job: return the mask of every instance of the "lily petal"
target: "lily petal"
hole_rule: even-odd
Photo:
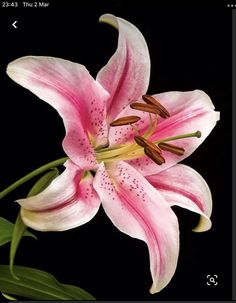
[[[201,218],[198,226],[193,231],[199,232],[209,230],[211,227],[211,222],[210,218],[212,210],[212,198],[210,190],[207,184],[200,174],[190,167],[182,164],[178,164],[158,174],[146,177],[146,178],[163,196],[165,200],[169,202],[170,206],[176,205],[197,213],[201,215]]]
[[[163,197],[144,177],[128,164],[120,161],[106,167],[101,163],[94,179],[94,187],[101,199],[105,211],[115,226],[122,232],[146,242],[148,246],[150,258],[150,266],[153,282],[150,292],[155,293],[159,291],[167,285],[175,272],[178,257],[179,247],[179,231],[177,218]]]
[[[45,231],[61,231],[71,229],[86,223],[92,219],[98,211],[100,204],[99,198],[92,185],[93,177],[90,172],[86,172],[86,176],[82,177],[83,173],[72,161],[68,160],[65,164],[66,168],[62,174],[52,181],[52,182],[44,191],[37,195],[29,198],[17,200],[17,201],[21,206],[21,215],[23,220],[26,225],[36,230]]]
[[[169,141],[169,143],[176,144],[180,147],[184,148],[185,153],[181,156],[171,153],[167,151],[163,151],[162,153],[166,161],[163,165],[160,166],[155,164],[152,160],[145,156],[135,160],[131,160],[128,162],[132,165],[144,175],[150,175],[158,173],[172,166],[181,161],[193,153],[199,145],[203,142],[213,129],[219,119],[219,112],[214,111],[214,106],[207,94],[199,90],[188,92],[170,92],[154,95],[155,98],[159,100],[162,105],[170,112],[170,118],[166,119],[160,119],[156,130],[149,140],[154,141],[170,137],[195,132],[199,130],[202,134],[200,138],[195,137],[191,138],[178,139],[177,141]]]
[[[116,51],[106,65],[99,72],[97,76],[97,80],[110,94],[110,98],[107,103],[108,123],[115,119],[116,117],[123,108],[134,100],[138,98],[147,91],[150,75],[150,61],[149,52],[144,38],[140,31],[132,24],[123,19],[110,14],[105,14],[100,17],[99,21],[107,23],[115,27],[119,32],[118,46]]]
[[[134,137],[136,134],[132,126],[130,125],[122,125],[124,126],[115,127],[111,127],[109,130],[109,134],[108,138],[110,146],[115,146],[120,144],[131,143],[134,141]],[[142,134],[147,130],[150,124],[150,116],[148,112],[134,110],[128,105],[122,110],[116,118],[117,119],[128,116],[136,116],[140,117],[140,120],[135,123],[136,128],[140,130]],[[144,100],[140,100],[137,102],[145,104]],[[152,118],[156,118],[155,117],[152,113]]]
[[[107,126],[105,121],[106,113],[105,105],[109,95],[101,85],[92,78],[84,66],[62,59],[50,57],[43,57],[25,56],[10,63],[7,68],[7,74],[17,83],[28,89],[40,98],[48,103],[56,109],[62,118],[66,129],[66,136],[63,143],[63,146],[66,153],[75,163],[83,169],[92,169],[96,163],[94,151],[92,146],[103,145],[107,143]]]

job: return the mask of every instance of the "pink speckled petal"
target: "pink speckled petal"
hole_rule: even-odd
[[[123,144],[134,141],[134,137],[136,134],[133,127],[132,126],[134,126],[141,131],[141,135],[142,133],[143,135],[148,128],[150,124],[150,117],[149,113],[132,109],[128,104],[119,114],[116,118],[117,119],[127,116],[136,116],[140,117],[140,120],[131,126],[129,125],[125,125],[116,127],[111,127],[109,130],[109,140],[110,146],[114,146],[119,144]],[[141,103],[145,103],[142,99],[137,102]],[[152,113],[152,118],[154,122],[155,117]]]
[[[212,211],[212,198],[210,190],[206,182],[199,173],[190,167],[182,164],[178,164],[158,174],[146,177],[147,180],[162,194],[166,201],[168,201],[171,206],[176,205],[197,213],[201,215],[201,218],[198,226],[193,231],[199,232],[209,230],[211,226],[210,216]]]
[[[177,263],[179,248],[179,230],[177,218],[163,197],[145,178],[132,167],[124,162],[117,162],[106,167],[101,163],[94,179],[94,187],[101,199],[105,211],[115,226],[122,232],[132,237],[145,241],[148,245],[150,260],[150,267],[153,283],[150,292],[155,293],[159,291],[167,285],[171,279],[175,271]]]
[[[106,66],[101,69],[97,76],[97,79],[101,84],[110,94],[110,98],[107,104],[108,120],[109,123],[116,118],[116,117],[123,108],[133,100],[138,98],[147,91],[150,75],[150,63],[149,52],[144,38],[140,31],[133,25],[125,20],[109,14],[106,14],[101,16],[99,20],[115,27],[119,32],[118,46],[115,53],[108,62]]]
[[[66,129],[66,135],[63,144],[64,149],[68,156],[82,169],[91,169],[96,165],[96,161],[93,148],[99,145],[103,145],[107,143],[107,126],[105,121],[106,113],[105,105],[109,95],[101,86],[101,85],[92,78],[84,66],[62,59],[50,57],[38,57],[28,56],[17,59],[9,64],[7,70],[7,74],[17,83],[28,89],[40,98],[48,103],[56,109],[62,118]]]
[[[150,139],[153,141],[182,134],[192,133],[199,130],[202,134],[201,138],[187,138],[168,142],[184,148],[185,150],[184,155],[180,156],[174,154],[167,151],[162,151],[162,153],[167,162],[160,166],[156,164],[151,160],[145,156],[135,160],[131,160],[128,162],[144,175],[152,175],[160,172],[174,165],[192,154],[196,149],[207,137],[215,126],[217,121],[219,120],[219,112],[214,111],[214,106],[207,94],[199,90],[188,92],[170,92],[154,95],[171,114],[170,118],[164,119],[160,118],[157,128],[155,132]]]
[[[36,230],[43,231],[61,231],[74,228],[86,223],[92,219],[98,211],[100,204],[100,200],[92,185],[93,177],[89,171],[83,178],[83,172],[72,162],[69,160],[65,163],[66,169],[62,174],[52,181],[52,183],[43,191],[37,195],[29,198],[17,200],[17,201],[21,206],[21,215],[23,220],[26,225]]]

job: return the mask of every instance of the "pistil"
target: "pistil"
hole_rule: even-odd
[[[171,137],[163,138],[158,140],[152,141],[149,138],[156,132],[158,116],[157,115],[161,116],[162,118],[166,118],[170,117],[170,114],[166,108],[157,100],[153,97],[148,95],[143,95],[142,97],[146,104],[144,103],[135,102],[129,105],[133,109],[143,111],[149,113],[150,121],[149,127],[142,136],[141,133],[137,126],[133,124],[139,121],[141,118],[137,116],[126,116],[113,121],[113,122],[109,124],[113,127],[117,127],[125,125],[129,125],[133,128],[134,132],[134,142],[129,143],[111,147],[104,148],[96,151],[96,157],[98,162],[110,162],[124,160],[129,160],[141,157],[145,155],[145,154],[156,163],[160,165],[166,162],[162,154],[162,150],[165,151],[171,152],[177,155],[182,156],[185,151],[182,147],[167,143],[166,142],[170,141],[174,141],[180,139],[194,137],[201,138],[201,132],[197,131],[193,133],[179,135]],[[152,114],[155,114],[155,121],[153,122]]]
[[[197,132],[187,134],[179,135],[171,137],[169,137],[157,140],[152,143],[158,144],[163,142],[174,141],[180,139],[188,138],[193,137],[200,138],[201,136],[201,132],[199,131],[195,131]]]
[[[100,163],[102,161],[106,162],[109,162],[121,160],[126,160],[138,158],[144,155],[145,154],[144,149],[145,148],[139,145],[138,145],[136,141],[135,143],[129,143],[126,145],[116,149],[112,149],[108,148],[106,150],[100,151],[97,152],[97,159]],[[173,141],[175,140],[187,138],[194,137],[200,138],[201,134],[200,130],[196,132],[192,133],[175,136],[161,139],[154,141],[148,141],[150,145],[150,143],[157,145],[160,143],[164,142]],[[146,139],[144,138],[142,137],[142,139]],[[148,146],[149,148],[150,150],[150,146]]]

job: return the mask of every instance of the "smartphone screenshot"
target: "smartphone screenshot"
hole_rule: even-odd
[[[0,133],[1,141],[0,160],[0,301],[84,301],[88,300],[107,301],[213,301],[235,301],[235,202],[232,195],[234,184],[233,122],[235,118],[235,78],[236,5],[234,1],[210,6],[197,2],[189,4],[146,1],[140,4],[129,1],[1,1],[0,14],[0,102],[1,106]]]

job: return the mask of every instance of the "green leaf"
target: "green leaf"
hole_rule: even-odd
[[[14,227],[14,224],[5,219],[6,218],[0,217],[0,246],[2,246],[7,243],[11,241]],[[35,236],[31,233],[29,231],[25,231],[23,235],[26,236],[34,237],[35,239]]]
[[[56,168],[52,168],[52,169],[42,176],[34,185],[29,192],[27,196],[27,197],[31,197],[38,194],[49,186],[52,181],[59,175],[59,170]]]
[[[0,192],[0,199],[1,199],[23,184],[27,182],[33,178],[53,168],[64,164],[68,159],[68,157],[64,157],[46,164],[36,169],[18,180]]]
[[[95,298],[87,292],[80,288],[72,285],[68,285],[58,282],[54,276],[46,272],[37,269],[24,267],[20,266],[14,266],[15,273],[19,278],[19,280],[14,279],[12,276],[8,265],[0,265],[0,291],[6,293],[31,299],[36,300],[95,300]]]
[[[18,279],[18,277],[14,274],[13,267],[15,257],[17,249],[25,231],[26,231],[26,227],[24,223],[21,218],[20,212],[19,211],[14,227],[11,244],[10,249],[10,270],[15,279]]]
[[[13,232],[10,250],[10,270],[15,279],[17,279],[17,277],[14,273],[13,268],[14,260],[16,253],[17,249],[26,229],[27,228],[21,218],[20,213],[19,213],[17,218],[15,224]],[[53,168],[48,172],[41,177],[34,185],[29,192],[27,196],[28,197],[30,197],[36,195],[48,187],[49,184],[59,175],[59,171],[57,168]]]
[[[17,300],[17,299],[10,296],[8,294],[2,293],[2,296],[7,299],[12,301]]]

